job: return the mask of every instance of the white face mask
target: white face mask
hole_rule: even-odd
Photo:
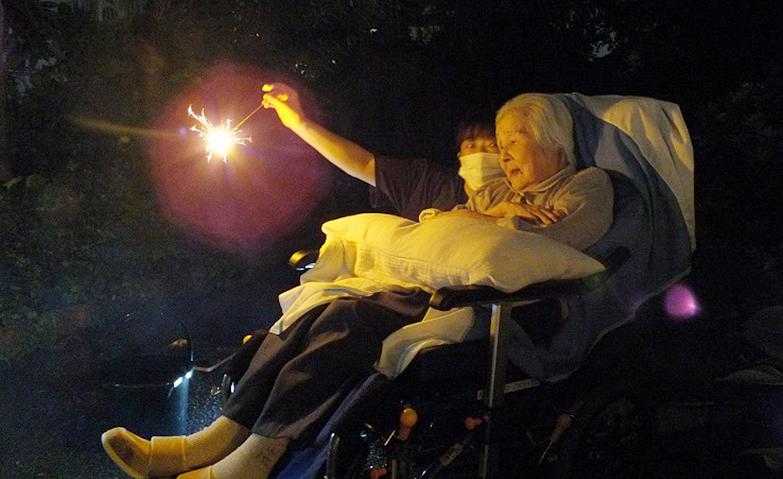
[[[476,191],[482,187],[491,180],[505,176],[499,164],[500,154],[492,153],[479,152],[460,157],[460,161],[461,165],[459,169],[458,174],[465,182],[470,189]]]

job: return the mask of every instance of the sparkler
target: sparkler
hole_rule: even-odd
[[[251,117],[263,107],[263,102],[235,126],[232,128],[230,119],[226,119],[218,125],[212,124],[206,117],[203,108],[200,115],[195,114],[192,109],[192,104],[188,108],[188,112],[189,116],[195,119],[200,125],[193,125],[190,130],[196,132],[206,141],[207,159],[210,163],[214,152],[221,156],[224,163],[226,163],[228,154],[234,144],[245,145],[253,139],[250,137],[241,137],[239,128]],[[270,84],[264,84],[261,90],[268,93],[272,91],[274,86]],[[289,97],[284,92],[276,96],[282,101],[287,101]]]
[[[195,114],[191,106],[187,107],[189,116],[195,119],[200,125],[193,125],[190,130],[196,132],[206,141],[207,161],[211,161],[213,154],[217,154],[221,156],[224,163],[226,163],[229,151],[235,144],[244,145],[252,141],[252,137],[242,137],[239,127],[256,112],[261,108],[261,105],[252,112],[235,126],[231,128],[231,119],[226,119],[218,125],[212,124],[206,116],[203,108],[200,115]]]

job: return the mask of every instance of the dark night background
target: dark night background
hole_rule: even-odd
[[[171,110],[183,114],[176,121],[190,125],[178,102],[215,78],[246,75],[259,93],[240,108],[244,113],[259,104],[261,83],[283,80],[301,89],[307,111],[325,125],[376,153],[423,156],[450,163],[455,159],[453,132],[459,118],[471,109],[495,107],[518,93],[530,91],[650,96],[680,104],[692,137],[696,161],[697,249],[689,282],[702,304],[701,322],[730,333],[755,314],[781,314],[783,277],[783,235],[777,226],[783,213],[783,98],[783,24],[777,2],[595,0],[491,1],[305,0],[136,0],[52,2],[0,0],[0,336],[0,376],[4,409],[10,413],[0,424],[1,477],[97,477],[115,473],[99,453],[98,436],[114,411],[110,406],[93,411],[104,422],[92,426],[83,402],[101,395],[96,371],[104,358],[119,350],[163,346],[185,326],[193,336],[197,356],[207,358],[277,317],[276,295],[298,280],[284,265],[290,251],[320,244],[319,227],[323,220],[370,209],[367,187],[325,163],[263,110],[248,124],[264,130],[266,154],[277,152],[290,168],[277,170],[279,186],[292,195],[262,198],[270,208],[283,211],[302,201],[284,227],[236,242],[190,230],[167,210],[156,182],[156,131],[172,123]]]

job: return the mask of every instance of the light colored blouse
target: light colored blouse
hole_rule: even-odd
[[[505,178],[496,180],[488,184],[462,207],[481,213],[503,201],[521,204],[527,204],[550,209],[564,216],[558,221],[548,225],[532,222],[517,216],[502,218],[497,222],[501,226],[540,234],[583,251],[596,242],[608,231],[613,219],[613,191],[611,181],[607,173],[600,168],[590,167],[575,173],[572,167],[566,167],[545,181],[531,186],[522,191],[515,191]]]

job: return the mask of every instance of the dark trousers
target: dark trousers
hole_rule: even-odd
[[[373,365],[380,355],[382,342],[388,335],[406,325],[420,320],[427,310],[429,295],[418,289],[400,293],[382,292],[366,298],[344,298],[314,309],[300,318],[280,335],[268,334],[253,358],[247,371],[240,379],[234,393],[224,406],[223,415],[251,429],[253,433],[268,437],[286,437],[293,440],[316,433],[337,407],[356,381],[370,373]]]

